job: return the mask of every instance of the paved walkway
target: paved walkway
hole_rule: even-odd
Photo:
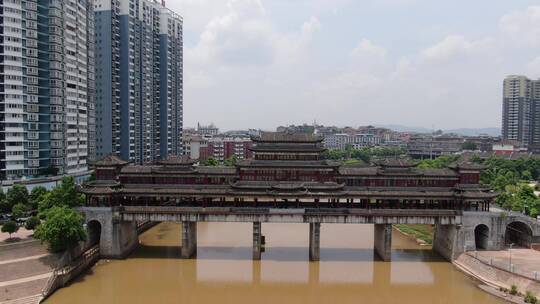
[[[477,251],[476,253],[478,258],[488,263],[492,261],[494,265],[508,270],[510,263],[510,258],[514,268],[513,267],[514,272],[530,277],[534,278],[534,273],[537,272],[540,280],[540,252],[532,249],[520,249],[505,250],[503,251]]]
[[[17,285],[17,284],[29,282],[38,280],[48,278],[51,276],[52,276],[52,272],[48,272],[50,273],[46,273],[38,275],[27,277],[22,278],[9,281],[0,282],[0,287],[5,287],[13,285]]]
[[[0,302],[0,304],[38,304],[42,297],[41,294],[38,294],[31,296],[13,300],[3,301],[5,302]]]
[[[12,238],[24,239],[28,239],[32,234],[33,236],[34,231],[30,230],[26,230],[24,227],[20,227],[19,230],[11,235]],[[0,232],[0,243],[5,241],[11,236],[7,233],[4,233]]]
[[[30,239],[14,243],[8,242],[0,243],[0,304],[21,304],[38,303],[41,296],[41,292],[51,275],[56,263],[56,256],[48,253],[45,247],[41,243],[30,238]]]
[[[31,260],[37,259],[48,256],[50,254],[41,254],[39,255],[29,256],[27,257],[15,259],[0,261],[0,265],[14,263]]]

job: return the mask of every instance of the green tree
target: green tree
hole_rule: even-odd
[[[7,201],[13,206],[16,204],[20,203],[26,205],[28,205],[29,194],[25,186],[19,184],[15,184],[8,190],[7,195]]]
[[[43,201],[48,191],[45,187],[41,186],[38,186],[33,188],[30,194],[30,202],[32,209],[37,209],[40,202]]]
[[[35,230],[35,229],[40,223],[40,221],[38,217],[36,216],[31,216],[25,223],[25,228],[28,230]]]
[[[17,219],[24,217],[26,213],[28,210],[27,206],[21,203],[16,203],[12,208],[12,216],[16,218]]]
[[[350,166],[360,165],[363,164],[363,161],[356,159],[350,159],[345,161],[344,160],[343,165]]]
[[[46,220],[37,227],[34,234],[35,237],[48,244],[49,250],[53,252],[59,252],[74,247],[78,242],[86,240],[86,233],[83,227],[83,218],[79,213],[66,206],[55,206],[46,211]]]
[[[212,157],[210,157],[206,160],[201,162],[202,165],[205,166],[219,166],[219,161],[216,159]]]
[[[330,149],[323,152],[322,157],[324,159],[339,160],[344,158],[345,156],[345,155],[344,151],[339,150],[335,149]]]
[[[235,155],[233,155],[224,161],[224,165],[227,166],[231,167],[236,165],[237,160],[237,156]]]
[[[526,181],[528,181],[532,180],[532,173],[528,170],[524,170],[521,174],[521,178]]]
[[[6,196],[4,192],[2,187],[0,187],[0,201],[2,201],[6,200]]]
[[[48,192],[44,195],[42,200],[38,204],[38,210],[41,214],[54,206],[60,206],[75,207],[84,204],[84,195],[77,192],[77,189],[74,178],[70,176],[62,177],[61,183],[52,190]]]
[[[418,165],[419,168],[439,168],[439,169],[448,167],[451,164],[459,160],[459,156],[455,155],[446,155],[444,156],[440,156],[432,160],[427,159],[425,160],[420,161]]]
[[[5,193],[3,191],[2,187],[0,187],[0,213],[8,213],[11,211],[11,207],[12,207],[7,201]]]
[[[19,227],[16,222],[12,221],[8,221],[4,223],[1,229],[1,232],[5,233],[9,233],[9,237],[11,240],[11,236],[12,234],[17,232],[19,228]]]

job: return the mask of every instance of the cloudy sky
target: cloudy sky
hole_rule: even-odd
[[[167,6],[184,16],[184,113],[186,127],[213,122],[223,129],[257,128],[272,129],[279,125],[317,122],[328,125],[355,126],[370,124],[396,124],[433,128],[500,127],[502,79],[509,74],[525,74],[532,78],[540,78],[540,2],[523,0],[231,0],[167,0]]]

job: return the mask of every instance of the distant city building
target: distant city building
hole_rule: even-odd
[[[194,134],[184,134],[183,137],[182,143],[184,150],[184,154],[188,156],[192,159],[196,160],[201,158],[200,153],[202,147],[207,147],[209,138]]]
[[[465,143],[471,143],[475,145],[476,147],[475,151],[488,152],[492,151],[493,145],[495,140],[493,137],[489,136],[485,135],[487,136],[474,136],[466,137],[465,139]]]
[[[0,79],[0,179],[11,179],[48,174],[78,174],[87,171],[88,151],[92,154],[94,149],[93,120],[94,76],[94,17],[92,3],[88,1],[3,0],[0,6],[0,32],[1,42]]]
[[[251,158],[252,157],[252,153],[250,149],[252,145],[251,139],[246,137],[215,137],[207,139],[206,144],[200,144],[199,160],[206,160],[211,157],[221,162],[234,156],[239,160]]]
[[[531,80],[524,76],[512,75],[505,78],[503,85],[503,99],[502,122],[502,138],[505,140],[511,140],[520,142],[526,145],[531,149],[536,150],[540,149],[540,80]]]
[[[214,136],[219,134],[219,129],[213,124],[207,125],[209,126],[200,125],[198,122],[197,130],[197,134],[201,135],[205,135]]]
[[[379,136],[372,134],[355,134],[351,135],[349,134],[341,133],[339,134],[331,134],[324,136],[324,140],[323,143],[325,148],[330,149],[335,149],[344,150],[349,146],[354,149],[358,149],[366,147],[376,146],[381,143],[381,139]]]
[[[254,129],[249,129],[247,130],[234,130],[223,132],[220,134],[227,137],[246,137],[259,136],[261,132],[260,130]]]
[[[412,137],[407,144],[408,153],[411,157],[424,159],[425,158],[435,158],[439,156],[456,154],[462,152],[462,147],[465,141],[464,137],[459,137],[440,135],[442,136],[422,136]]]
[[[517,153],[523,153],[527,152],[527,147],[526,149],[523,145],[516,141],[504,141],[497,143],[493,144],[492,148],[493,154],[498,155],[509,155]]]
[[[97,139],[96,150],[97,158],[101,158],[111,153],[137,163],[148,163],[174,155],[182,154],[183,102],[183,18],[155,1],[145,0],[95,0],[96,46],[96,125]]]
[[[305,124],[301,125],[278,126],[276,129],[277,132],[298,133],[314,133],[316,128],[315,125],[312,125]]]

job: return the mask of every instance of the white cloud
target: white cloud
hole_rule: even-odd
[[[302,28],[302,35],[310,38],[316,32],[320,30],[321,26],[321,24],[318,18],[314,16],[311,16],[309,20],[303,23]]]
[[[527,69],[528,75],[532,78],[536,78],[540,79],[540,56],[534,59],[527,64]]]
[[[524,44],[532,46],[536,46],[540,45],[540,6],[530,6],[523,10],[516,10],[502,17],[500,23],[501,32],[506,35],[505,38],[514,43]]]
[[[225,65],[236,65],[271,64],[274,58],[275,52],[272,43],[272,38],[273,34],[269,24],[264,21],[265,12],[260,1],[256,0],[230,0],[227,5],[228,9],[227,13],[223,15],[215,17],[209,21],[204,30],[200,36],[200,40],[194,49],[187,49],[187,54],[190,55],[189,59],[193,58],[200,63],[205,65],[219,63]]]
[[[504,75],[529,73],[530,77],[540,77],[540,59],[533,43],[540,45],[540,26],[537,22],[539,7],[533,6],[509,13],[492,25],[496,30],[485,34],[458,32],[443,23],[444,30],[435,30],[426,35],[418,34],[432,40],[425,46],[410,46],[406,52],[398,45],[369,28],[361,28],[358,32],[363,34],[353,47],[347,46],[351,39],[321,41],[331,35],[348,35],[339,31],[344,22],[335,18],[347,18],[347,0],[332,1],[326,0],[303,1],[313,10],[287,16],[288,25],[276,24],[274,7],[260,0],[177,0],[206,17],[195,16],[185,9],[185,24],[197,33],[197,42],[185,46],[185,88],[186,126],[192,125],[197,121],[213,121],[224,129],[248,127],[270,128],[279,124],[308,122],[316,119],[322,123],[344,125],[358,125],[368,123],[396,123],[441,128],[491,126],[498,126],[500,118],[500,85]],[[389,6],[414,5],[421,0],[384,0],[377,3]],[[343,43],[329,48],[320,44]],[[286,2],[278,5],[281,9],[290,5]],[[425,28],[438,26],[427,24]],[[196,26],[190,22],[197,19]]]
[[[386,58],[387,51],[385,48],[375,45],[369,40],[364,38],[360,42],[351,52],[351,55],[356,58],[377,59],[382,60]]]
[[[429,60],[447,60],[453,57],[462,55],[474,50],[474,43],[469,41],[460,35],[450,35],[440,42],[423,50],[422,53],[423,57]]]

